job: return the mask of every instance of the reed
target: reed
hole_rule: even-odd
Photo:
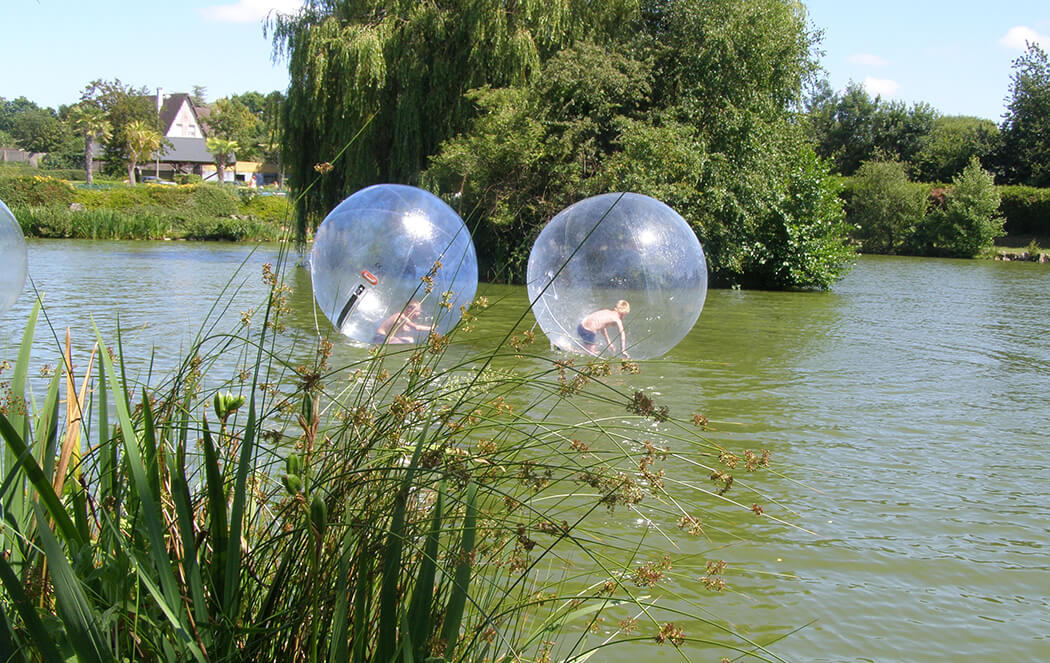
[[[350,365],[330,366],[332,342],[319,333],[306,362],[293,359],[281,326],[288,290],[276,269],[263,271],[272,292],[254,320],[220,334],[208,320],[177,370],[139,385],[129,381],[121,351],[97,333],[96,375],[73,375],[68,351],[41,399],[28,398],[28,360],[40,308],[33,309],[0,415],[2,523],[0,569],[0,659],[18,661],[301,661],[305,662],[584,661],[611,646],[643,642],[676,649],[686,661],[691,647],[778,661],[766,648],[738,634],[699,603],[674,596],[674,584],[686,581],[672,568],[675,543],[762,513],[732,498],[750,471],[761,471],[769,458],[731,452],[703,437],[703,417],[679,421],[628,383],[638,364],[600,361],[579,365],[535,352],[530,334],[518,331],[476,354],[452,343],[486,313],[479,300],[448,338],[433,334],[420,347],[382,346]],[[610,513],[644,519],[648,526],[616,535],[603,530]],[[243,359],[250,369],[239,375],[216,374],[229,356]],[[704,583],[718,590],[724,567],[712,561]],[[689,476],[674,476],[674,466],[693,468]],[[612,406],[623,415],[594,418]]]

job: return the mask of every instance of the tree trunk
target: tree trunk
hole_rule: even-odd
[[[87,185],[90,186],[93,184],[93,173],[92,175],[93,159],[94,137],[90,132],[86,137],[85,142],[85,158],[86,180]]]
[[[135,185],[136,183],[135,172],[136,162],[133,160],[128,163],[128,179],[129,185]]]
[[[218,162],[217,165],[217,175],[219,184],[223,184],[225,181],[225,164]]]

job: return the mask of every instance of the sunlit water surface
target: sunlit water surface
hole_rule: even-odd
[[[728,591],[711,594],[687,568],[673,575],[673,593],[698,601],[750,637],[793,661],[1049,660],[1050,642],[1050,267],[1032,264],[866,257],[829,294],[711,290],[697,326],[663,361],[646,362],[641,375],[627,378],[632,388],[646,389],[679,417],[702,411],[713,423],[710,437],[736,449],[768,449],[783,478],[771,473],[756,474],[754,487],[788,506],[786,526],[760,518],[741,519],[738,540],[702,540],[681,556],[729,560]],[[197,334],[236,328],[242,311],[260,307],[266,296],[261,265],[279,262],[276,246],[125,242],[29,241],[31,283],[14,308],[0,319],[0,358],[13,360],[36,287],[47,307],[34,345],[33,370],[56,361],[56,340],[70,326],[76,362],[82,369],[93,339],[92,319],[111,344],[119,327],[132,378],[168,373]],[[495,304],[463,348],[476,350],[498,341],[526,307],[524,288],[480,286]],[[316,317],[303,270],[288,271],[295,288],[286,339],[289,354],[309,353]],[[603,650],[603,660],[680,660],[668,646]],[[337,345],[334,361],[349,363],[365,356],[365,348]],[[738,656],[733,651],[697,649],[688,654],[694,661]],[[635,519],[622,513],[608,527],[636,528]],[[733,489],[740,502],[760,501],[744,489]],[[239,367],[244,358],[231,356],[229,368]]]

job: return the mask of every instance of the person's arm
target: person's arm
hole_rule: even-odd
[[[618,327],[620,335],[621,349],[621,353],[624,357],[629,359],[630,357],[626,349],[626,344],[625,329],[621,321],[617,319],[616,323]]]

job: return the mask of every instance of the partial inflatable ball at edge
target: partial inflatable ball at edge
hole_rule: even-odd
[[[19,223],[5,204],[0,200],[0,315],[4,314],[14,303],[23,289],[27,270],[27,246]]]
[[[461,306],[469,306],[477,287],[477,260],[468,229],[454,210],[433,194],[411,186],[384,184],[367,187],[348,197],[327,215],[316,234],[311,255],[311,270],[315,300],[328,319],[343,334],[362,343],[413,343],[422,341],[431,328],[444,335],[458,322]]]
[[[590,330],[583,325],[586,317],[598,310],[615,311],[618,302],[627,302],[631,311],[622,317],[628,353],[633,360],[660,357],[677,345],[693,327],[702,310],[707,290],[707,268],[703,250],[692,228],[676,211],[658,200],[636,193],[610,193],[589,198],[574,204],[558,213],[541,232],[530,253],[527,274],[528,294],[536,320],[553,345],[568,352],[614,356],[621,354],[619,331],[614,323],[605,327],[610,341],[600,329]],[[611,320],[609,312],[598,316],[598,322]]]

